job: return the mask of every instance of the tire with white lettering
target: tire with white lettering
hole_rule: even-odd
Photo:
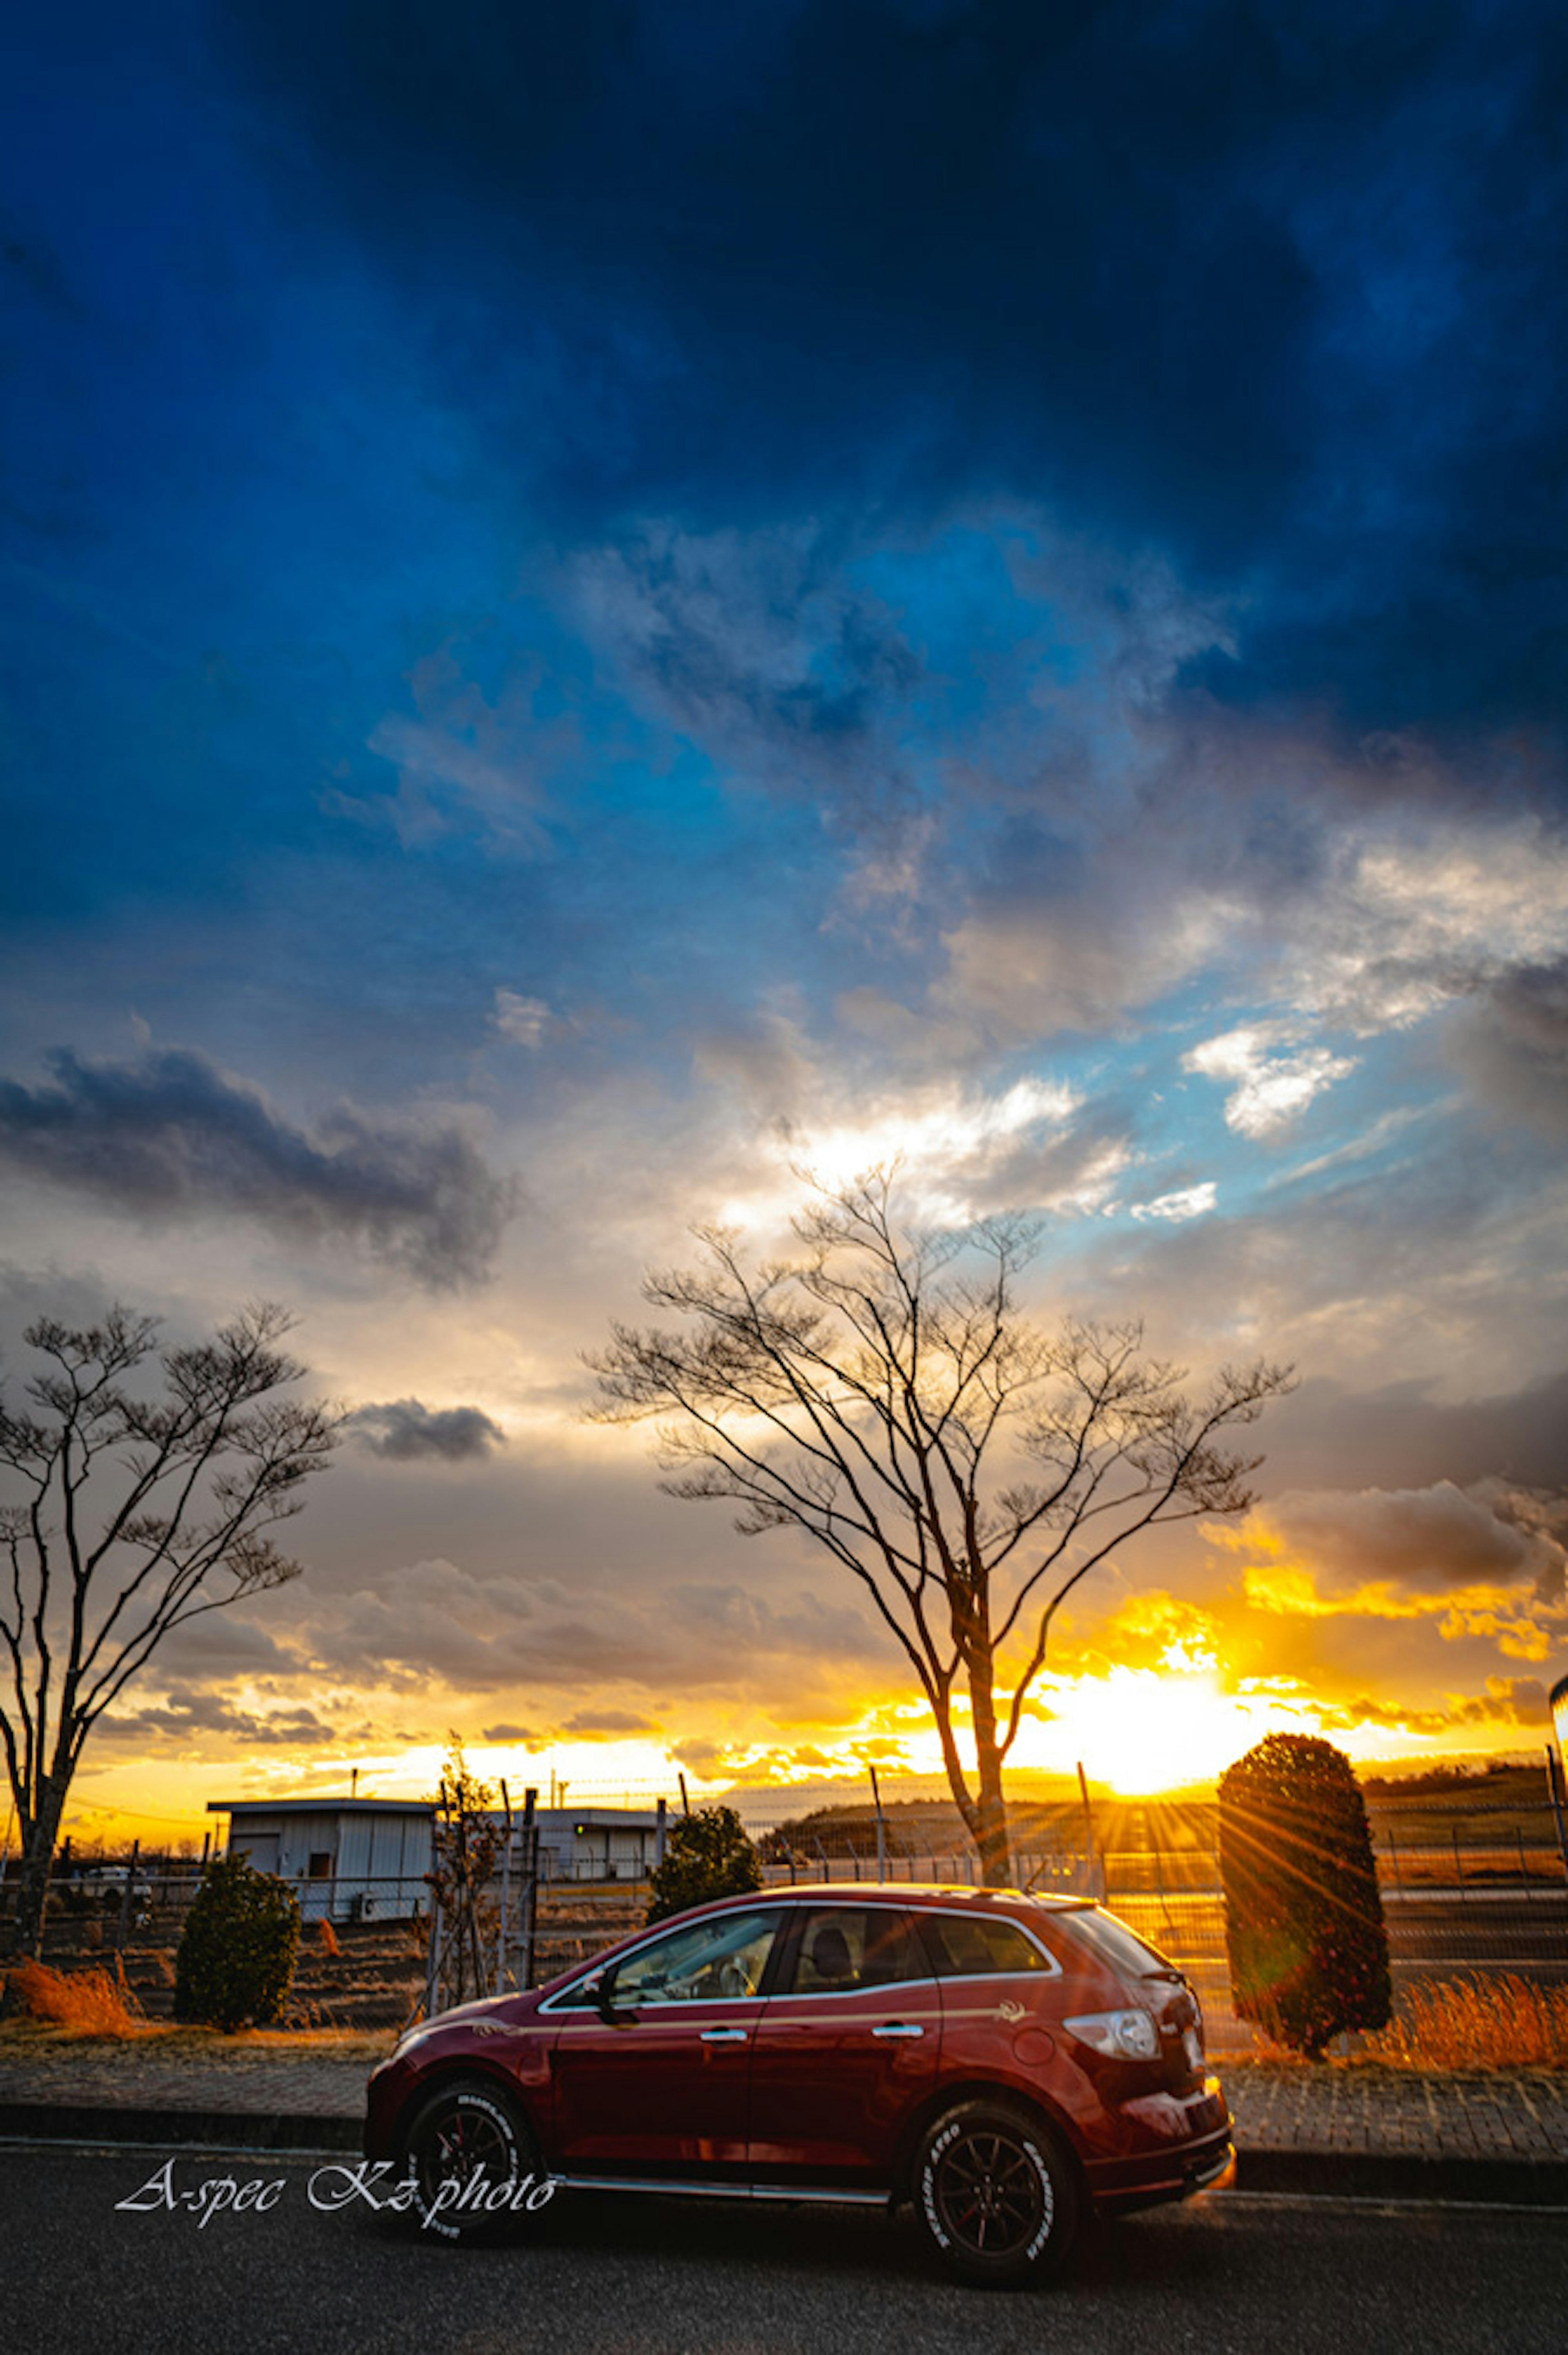
[[[973,2285],[1017,2287],[1054,2272],[1068,2256],[1077,2231],[1080,2202],[1075,2169],[1054,2135],[1030,2111],[998,2098],[963,2101],[935,2120],[922,2142],[913,2181],[916,2213],[931,2243],[952,2273]]]
[[[548,2200],[548,2181],[534,2134],[515,2102],[490,2081],[453,2079],[437,2087],[410,2113],[398,2138],[403,2174],[417,2187],[408,2220],[425,2237],[471,2243],[511,2236],[523,2214]]]

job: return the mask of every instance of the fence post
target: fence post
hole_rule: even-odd
[[[503,1808],[503,1844],[495,1971],[494,1993],[499,1996],[504,1991],[510,1904],[510,1881],[513,1838],[512,1813],[506,1779],[503,1777],[499,1783]]]
[[[538,1870],[538,1826],[536,1818],[537,1787],[525,1787],[524,1806],[522,1869],[524,1876],[523,1902],[523,1934],[524,1988],[530,1988],[534,1984],[535,1952],[536,1902]]]
[[[1085,1878],[1085,1894],[1092,1900],[1094,1893],[1094,1870],[1095,1850],[1094,1828],[1092,1810],[1084,1766],[1080,1759],[1076,1767],[1084,1819],[1086,1849]]]
[[[657,1799],[657,1817],[655,1859],[655,1869],[662,1867],[665,1859],[667,1831],[667,1799],[662,1794]]]
[[[440,1978],[443,1934],[443,1906],[439,1888],[432,1887],[424,2017],[428,2019],[434,2016],[436,1992]]]
[[[874,1764],[869,1764],[869,1770],[876,1819],[877,1856],[877,1880],[880,1884],[886,1880],[885,1827],[875,1767]]]
[[[1568,1884],[1568,1826],[1564,1815],[1562,1763],[1550,1742],[1546,1745],[1547,1775],[1560,1852],[1563,1867],[1565,1884]]]
[[[117,1953],[122,1952],[127,1940],[129,1922],[139,1858],[139,1839],[133,1839],[129,1868],[122,1899],[116,1945]]]

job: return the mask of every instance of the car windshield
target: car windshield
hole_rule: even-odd
[[[1113,1915],[1097,1907],[1088,1907],[1062,1916],[1062,1925],[1071,1936],[1086,1944],[1118,1976],[1135,1980],[1150,1977],[1181,1977],[1175,1966]]]

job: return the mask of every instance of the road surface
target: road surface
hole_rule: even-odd
[[[984,2294],[951,2285],[927,2262],[911,2223],[853,2211],[749,2211],[736,2205],[560,2194],[510,2249],[469,2252],[396,2238],[366,2211],[320,2212],[308,2196],[313,2162],[182,2157],[170,2181],[177,2192],[214,2179],[281,2184],[267,2212],[169,2212],[155,2189],[162,2152],[0,2149],[0,2307],[6,2345],[37,2355],[1011,2355],[1054,2347],[1100,2355],[1562,2355],[1568,2343],[1568,2213],[1214,2196],[1100,2228],[1065,2282],[1026,2294]]]

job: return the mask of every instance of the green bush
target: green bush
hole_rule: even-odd
[[[1387,1938],[1363,1799],[1350,1760],[1333,1745],[1314,1736],[1269,1735],[1227,1770],[1219,1784],[1220,1861],[1225,1899],[1227,1946],[1235,2013],[1277,2041],[1316,2059],[1341,2030],[1383,2029],[1392,2013]]]
[[[652,1898],[646,1920],[652,1923],[723,1896],[753,1892],[764,1885],[758,1856],[734,1808],[716,1805],[698,1808],[693,1815],[675,1820],[668,1831],[664,1859],[652,1874]]]
[[[215,2025],[228,2033],[247,2024],[266,2025],[281,2018],[291,1984],[299,1939],[300,1913],[295,1897],[281,1879],[257,1871],[244,1857],[219,1859],[209,1866],[189,1913],[177,1953],[173,2014],[178,2021]]]

